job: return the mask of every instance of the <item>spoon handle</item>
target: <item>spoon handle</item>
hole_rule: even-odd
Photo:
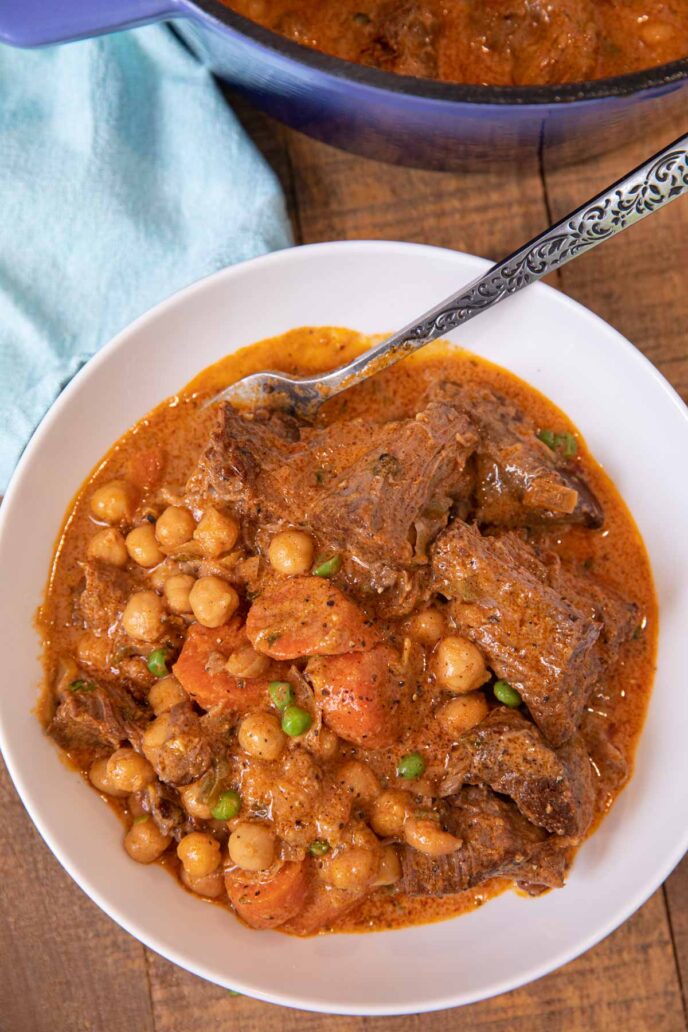
[[[673,143],[491,268],[486,273],[347,365],[325,376],[321,382],[321,400],[383,369],[435,339],[448,333],[494,305],[637,222],[688,191],[688,134]]]

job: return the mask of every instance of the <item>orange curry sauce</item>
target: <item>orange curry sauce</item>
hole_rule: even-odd
[[[83,577],[81,566],[94,526],[87,502],[95,487],[113,479],[131,476],[139,454],[161,444],[166,453],[165,482],[183,487],[208,439],[215,415],[202,404],[216,391],[251,372],[272,369],[303,375],[340,365],[370,345],[370,340],[346,329],[304,328],[243,348],[202,372],[174,397],[162,403],[121,438],[84,482],[68,511],[57,541],[43,606],[39,612],[39,625],[44,643],[45,683],[38,714],[46,725],[54,709],[53,687],[61,656],[74,655],[81,627],[74,617],[75,599]],[[579,436],[579,451],[583,473],[605,510],[605,524],[599,531],[563,528],[548,530],[547,545],[563,556],[575,557],[638,605],[642,621],[638,633],[622,647],[619,661],[589,705],[606,720],[611,742],[623,752],[630,768],[643,723],[653,681],[658,623],[657,606],[647,554],[632,517],[608,476],[589,454]],[[373,412],[377,421],[414,416],[419,397],[431,382],[447,378],[488,386],[511,399],[540,426],[576,430],[562,412],[537,391],[507,371],[441,341],[328,403],[320,417],[327,423]],[[369,931],[445,919],[476,907],[512,884],[508,879],[493,879],[465,892],[442,898],[410,898],[399,892],[375,893],[334,925],[337,931]],[[601,787],[593,829],[614,801],[614,790]],[[126,802],[103,796],[128,825],[131,821]],[[159,862],[178,875],[179,862],[170,848]],[[69,761],[86,776],[85,758],[71,754]]]

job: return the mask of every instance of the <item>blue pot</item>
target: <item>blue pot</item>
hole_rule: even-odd
[[[177,31],[217,74],[262,109],[293,128],[346,150],[393,163],[439,169],[473,168],[545,154],[549,161],[573,161],[611,148],[632,135],[639,135],[685,107],[688,59],[627,76],[554,87],[511,88],[455,85],[399,76],[329,57],[287,40],[244,19],[214,0],[2,0],[0,7],[0,40],[17,46],[32,47],[73,40],[171,18]]]

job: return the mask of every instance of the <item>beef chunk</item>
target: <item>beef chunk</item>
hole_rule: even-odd
[[[556,751],[549,747],[535,726],[518,712],[500,707],[491,712],[482,722],[463,735],[449,760],[448,772],[441,788],[442,793],[452,795],[462,783],[483,784],[513,799],[521,813],[533,824],[555,834],[580,839],[589,827],[593,815],[594,791],[591,766],[582,739],[576,735]]]
[[[382,0],[370,19],[368,31],[370,41],[360,54],[359,61],[403,75],[430,78],[436,78],[438,73],[437,52],[440,22],[436,14],[414,0]]]
[[[86,626],[98,635],[107,635],[115,626],[125,606],[132,588],[130,576],[123,571],[111,565],[93,559],[84,564],[85,587],[80,597],[80,607]]]
[[[360,587],[378,593],[396,585],[405,574],[427,563],[426,545],[446,523],[453,498],[460,488],[466,461],[477,441],[467,417],[445,402],[432,402],[414,418],[381,424],[357,419],[327,427],[303,427],[298,431],[293,421],[279,413],[258,413],[252,418],[225,405],[216,433],[191,485],[193,490],[232,503],[244,519],[255,525],[259,519],[269,534],[288,518],[290,524],[308,526],[328,547],[354,557]]]
[[[200,778],[208,769],[212,762],[217,744],[214,735],[187,703],[181,703],[168,710],[158,718],[159,744],[147,744],[145,754],[161,781],[174,785],[186,785]]]
[[[589,619],[602,624],[602,629],[595,650],[600,671],[610,667],[617,659],[621,646],[629,640],[638,624],[639,616],[637,604],[624,598],[611,586],[600,581],[580,566],[564,563],[549,555],[546,572],[547,583],[570,602]]]
[[[584,714],[580,729],[580,733],[590,758],[595,776],[595,785],[598,802],[596,808],[598,812],[604,813],[628,779],[630,771],[628,762],[624,754],[610,739],[609,720],[595,712],[588,711]]]
[[[599,503],[572,461],[567,461],[558,456],[536,436],[538,428],[527,420],[511,401],[486,387],[464,386],[448,382],[440,387],[439,396],[470,416],[479,434],[479,441],[474,459],[475,483],[474,518],[479,524],[506,527],[536,526],[543,524],[581,524],[592,527],[601,526],[604,514]]]
[[[188,814],[181,803],[178,794],[173,788],[158,781],[154,781],[138,794],[141,806],[144,811],[150,814],[154,822],[163,835],[168,835],[178,841],[185,835],[202,827],[202,823]]]
[[[48,727],[48,733],[67,751],[88,751],[97,754],[111,753],[127,740],[135,744],[140,743],[143,726],[145,722],[145,714],[125,690],[113,684],[97,686],[92,690],[72,692],[68,689],[64,691],[53,718]]]
[[[578,608],[547,583],[547,572],[534,553],[513,533],[497,538],[482,536],[476,528],[457,520],[437,539],[432,560],[435,589],[452,601],[452,612],[459,632],[472,640],[481,648],[498,677],[508,680],[521,694],[541,730],[557,746],[573,735],[599,670],[599,656],[595,649],[603,625]]]
[[[532,890],[541,891],[546,887],[562,887],[570,857],[569,840],[548,834],[529,822],[511,801],[501,798],[485,787],[464,787],[450,802],[445,818],[446,829],[463,841],[461,847],[447,856],[430,857],[409,847],[402,847],[402,890],[412,896],[441,896],[456,893],[479,884],[489,878],[500,876],[511,877]]]

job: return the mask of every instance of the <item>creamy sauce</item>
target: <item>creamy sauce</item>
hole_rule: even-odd
[[[81,630],[71,623],[83,576],[80,565],[95,527],[87,501],[96,486],[118,477],[136,477],[141,453],[164,446],[167,456],[163,482],[182,491],[208,438],[215,414],[202,405],[215,392],[251,372],[269,369],[304,375],[336,367],[371,345],[371,341],[345,329],[304,328],[244,348],[205,370],[173,398],[160,405],[121,438],[83,484],[69,510],[58,539],[39,623],[43,637],[46,683],[39,714],[46,723],[53,710],[52,687],[61,655],[74,654]],[[606,687],[591,700],[591,707],[604,718],[610,739],[631,765],[650,696],[654,671],[657,634],[657,607],[647,554],[631,516],[609,477],[591,457],[579,437],[582,471],[606,512],[603,530],[560,529],[547,531],[546,542],[563,556],[575,557],[637,604],[643,620],[636,636],[622,648],[619,661],[606,680]],[[373,413],[378,421],[414,415],[419,397],[430,383],[447,378],[488,386],[512,399],[541,427],[575,430],[568,418],[546,398],[507,371],[441,341],[329,402],[320,416],[325,423]],[[397,927],[448,918],[479,906],[512,883],[504,879],[494,879],[464,893],[440,899],[410,899],[400,893],[376,893],[338,923],[338,930],[357,931]],[[615,791],[607,787],[600,794],[598,822],[613,802]],[[115,810],[127,818],[126,804],[107,798]],[[168,853],[163,865],[177,873],[178,861]],[[389,768],[390,757],[379,756],[380,772]],[[73,765],[85,772],[82,757],[72,756]]]

